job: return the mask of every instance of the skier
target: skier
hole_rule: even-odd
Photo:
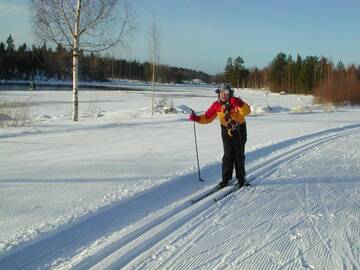
[[[211,105],[204,115],[197,115],[193,112],[189,117],[189,120],[202,124],[207,124],[213,121],[217,116],[221,124],[221,131],[224,153],[222,160],[222,181],[218,184],[218,188],[220,189],[226,186],[232,177],[234,167],[235,165],[236,177],[238,182],[236,188],[239,188],[247,184],[245,177],[245,145],[247,138],[245,116],[250,113],[250,106],[241,99],[232,95],[234,93],[229,84],[221,83],[215,92],[218,94],[218,100]]]

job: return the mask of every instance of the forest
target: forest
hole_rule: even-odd
[[[303,57],[299,55],[295,57],[279,52],[266,67],[258,68],[259,67],[246,68],[243,58],[239,56],[235,58],[229,56],[224,66],[224,71],[214,75],[210,75],[204,72],[182,67],[176,67],[160,64],[156,66],[156,81],[163,83],[174,83],[195,82],[213,83],[226,82],[231,83],[232,87],[245,88],[265,89],[274,92],[284,92],[290,94],[312,94],[320,102],[331,102],[335,104],[360,104],[360,67],[353,64],[346,67],[341,60],[335,65],[332,60],[324,57],[312,56]],[[45,42],[42,46],[28,46],[23,44],[16,48],[13,38],[10,34],[5,43],[0,41],[0,80],[32,80],[37,79],[46,80],[50,79],[63,80],[71,80],[72,52],[60,45],[55,48],[48,47]],[[148,62],[141,62],[134,60],[117,59],[113,57],[97,54],[80,52],[80,80],[85,81],[104,81],[112,79],[124,79],[142,81],[151,81],[152,64]]]
[[[290,55],[279,53],[270,63],[267,67],[260,69],[256,67],[250,69],[244,68],[244,61],[242,57],[238,57],[234,59],[231,57],[228,58],[223,76],[223,80],[231,83],[233,87],[242,88],[267,89],[273,92],[280,92],[292,94],[309,94],[314,95],[317,101],[323,103],[330,102],[336,104],[360,104],[360,66],[350,65],[346,67],[341,60],[336,65],[330,60],[324,57],[312,56],[307,56],[304,58],[299,55],[294,58]]]
[[[43,80],[53,79],[60,80],[71,80],[72,74],[72,52],[61,45],[57,45],[55,49],[48,47],[46,43],[41,46],[34,46],[28,47],[27,44],[23,44],[16,48],[15,42],[10,34],[5,43],[0,41],[0,79],[15,80],[32,80],[36,78]],[[148,62],[141,63],[136,60],[125,60],[93,53],[86,54],[80,50],[80,80],[85,81],[105,81],[109,79],[125,79],[141,81],[151,81],[151,72],[152,64]],[[185,68],[171,67],[167,65],[157,65],[156,80],[159,82],[175,82],[179,83],[196,79],[206,83],[211,82],[211,76],[203,72]]]

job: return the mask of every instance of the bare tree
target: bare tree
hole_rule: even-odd
[[[160,41],[160,28],[154,17],[151,25],[150,32],[151,57],[152,67],[152,115],[154,114],[155,102],[155,70],[156,66],[159,61]]]
[[[134,17],[128,0],[30,0],[32,5],[33,14],[35,23],[35,33],[38,38],[45,41],[50,41],[64,46],[71,49],[73,53],[73,121],[78,121],[78,85],[79,63],[79,52],[100,52],[123,43],[134,27]]]

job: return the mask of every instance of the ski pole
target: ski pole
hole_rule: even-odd
[[[193,122],[194,135],[195,143],[196,154],[197,160],[198,173],[199,181],[204,182],[204,181],[201,177],[200,173],[199,158],[198,153],[197,138],[196,133],[195,122]],[[193,114],[195,114],[193,110],[191,110]]]

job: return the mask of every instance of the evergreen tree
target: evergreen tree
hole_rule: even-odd
[[[55,78],[62,80],[70,80],[70,76],[69,72],[71,65],[71,55],[60,43],[56,48],[54,56],[54,62],[56,63],[55,74]]]
[[[318,58],[314,56],[308,56],[304,61],[302,70],[300,76],[300,80],[302,85],[302,89],[304,90],[306,94],[308,94],[312,93],[315,87],[315,69]]]
[[[14,41],[11,35],[12,34],[10,34],[7,39],[6,41],[7,47],[6,49],[8,52],[13,51],[15,50],[15,46]]]
[[[236,85],[238,89],[239,88],[240,88],[241,77],[242,77],[244,69],[243,65],[244,61],[242,57],[238,56],[234,61],[233,66],[233,71],[236,82],[232,85]]]
[[[302,70],[303,63],[302,58],[300,55],[297,55],[296,62],[295,60],[293,71],[293,76],[294,92],[296,93],[300,93],[301,89],[300,75]]]
[[[6,59],[6,47],[4,43],[2,42],[0,42],[0,79],[3,78],[5,78],[6,68],[5,69],[6,63],[5,64]]]
[[[282,91],[286,86],[287,68],[287,64],[286,55],[283,53],[279,53],[274,59],[271,64],[270,69],[270,86],[273,91]]]
[[[294,92],[293,81],[293,75],[294,63],[291,55],[288,55],[287,60],[287,79],[286,77],[287,85],[287,90],[290,92]]]
[[[7,46],[6,49],[5,62],[4,69],[5,67],[6,78],[10,78],[14,76],[16,72],[15,65],[15,46],[14,41],[11,35],[10,33],[6,41]]]
[[[233,61],[232,57],[228,57],[227,62],[225,68],[225,72],[224,77],[225,75],[225,81],[229,83],[231,83],[233,78],[233,69],[234,71]]]
[[[26,42],[20,46],[19,47],[16,53],[16,62],[15,66],[19,69],[19,77],[22,79],[27,79],[26,73],[29,68],[30,63],[27,56],[28,55]]]
[[[337,71],[344,72],[345,72],[345,66],[341,60],[338,61],[340,62],[338,62],[336,67]]]

